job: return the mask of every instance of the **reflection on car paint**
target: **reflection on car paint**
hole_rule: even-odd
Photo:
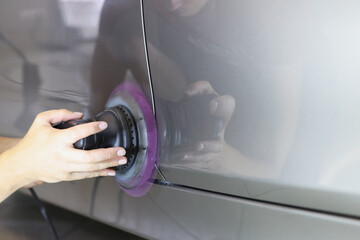
[[[28,60],[21,59],[4,41],[0,44],[0,109],[6,109],[7,118],[0,118],[1,135],[23,136],[36,113],[53,108],[67,108],[93,115],[102,111],[110,93],[121,82],[129,81],[138,84],[152,101],[146,61],[148,53],[153,86],[160,139],[160,168],[166,180],[179,185],[258,200],[359,216],[360,210],[357,203],[359,198],[358,149],[360,127],[358,66],[359,56],[358,4],[323,1],[264,1],[176,0],[147,0],[142,2],[129,0],[83,1],[5,1],[0,4],[0,32],[19,49]],[[219,238],[233,234],[242,226],[239,236],[263,240],[267,222],[263,222],[264,231],[252,230],[255,222],[273,217],[272,212],[277,212],[278,221],[286,225],[288,218],[280,217],[289,214],[290,209],[256,208],[252,203],[219,195],[208,203],[209,195],[182,189],[162,188],[158,186],[147,197],[134,200],[115,189],[109,179],[97,182],[98,192],[91,197],[92,181],[58,185],[59,189],[78,197],[78,201],[71,202],[58,196],[56,187],[43,186],[43,198],[119,226],[123,226],[146,235],[168,239],[172,232],[181,233],[191,239],[209,233]],[[186,217],[195,212],[214,221],[213,227],[225,221],[229,227],[229,232],[216,232],[216,227],[209,229],[207,222],[191,221]],[[143,6],[148,52],[145,52],[140,7],[141,2]],[[152,222],[152,214],[159,223],[172,225],[166,231]],[[26,80],[23,74],[27,77],[33,76],[38,85],[31,84],[31,89],[25,86],[33,80]],[[303,223],[307,221],[309,214],[301,212]],[[233,209],[222,203],[233,204]]]
[[[263,200],[330,211],[343,212],[345,206],[351,206],[347,214],[353,214],[357,206],[350,203],[352,198],[358,198],[360,193],[356,184],[359,180],[359,176],[354,169],[358,168],[359,119],[357,82],[359,48],[356,43],[360,35],[356,30],[358,4],[352,4],[350,9],[335,2],[328,5],[326,1],[306,2],[276,0],[272,1],[231,1],[227,3],[217,0],[195,1],[165,1],[148,0],[144,2],[147,44],[155,97],[155,103],[165,101],[179,102],[186,98],[191,86],[205,84],[213,92],[218,95],[220,111],[226,111],[228,120],[222,137],[215,143],[210,141],[207,153],[201,150],[207,147],[200,140],[181,154],[168,148],[161,149],[161,170],[168,181],[188,186]],[[173,117],[162,105],[156,104],[156,113],[163,112],[163,122],[168,123]],[[343,196],[347,193],[345,205],[326,200]],[[201,88],[196,92],[205,95],[210,91]],[[319,197],[306,200],[301,199],[306,195]],[[195,120],[189,117],[188,122]]]

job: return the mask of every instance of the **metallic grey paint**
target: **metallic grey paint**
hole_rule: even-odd
[[[26,61],[4,41],[0,42],[0,134],[8,136],[23,136],[36,113],[52,108],[67,108],[93,115],[102,110],[113,88],[123,81],[131,81],[140,85],[155,106],[160,138],[160,170],[168,182],[188,186],[178,188],[155,186],[144,198],[131,198],[122,193],[111,178],[99,179],[97,190],[93,195],[94,180],[38,186],[39,195],[45,200],[148,238],[166,239],[358,239],[359,220],[316,212],[320,210],[359,217],[359,155],[360,130],[358,64],[360,55],[358,21],[359,4],[352,1],[310,1],[260,0],[256,1],[184,0],[108,0],[104,1],[80,0],[9,0],[0,2],[0,33],[26,55]],[[276,206],[284,204],[307,210]]]
[[[319,239],[358,239],[360,232],[360,224],[358,220],[284,207],[273,204],[264,204],[216,194],[211,194],[200,191],[177,188],[171,188],[155,185],[146,196],[139,198],[134,198],[117,189],[112,179],[102,178],[99,183],[96,197],[92,199],[92,187],[95,180],[89,180],[67,183],[47,184],[37,188],[38,193],[47,201],[64,207],[127,231],[130,231],[148,239],[172,239],[176,240],[193,239],[209,239],[228,240],[232,239],[261,240],[287,240],[292,239],[296,240]],[[93,201],[93,209],[91,209],[91,201]]]
[[[169,148],[161,148],[161,169],[167,181],[199,188],[257,199],[359,216],[360,176],[357,170],[360,165],[359,126],[359,67],[359,48],[357,42],[360,36],[357,26],[359,19],[356,13],[360,5],[349,1],[340,3],[332,1],[230,1],[212,0],[178,1],[144,0],[146,29],[149,49],[149,58],[156,103],[165,98],[174,101],[186,98],[195,83],[203,96],[209,91],[219,96],[209,103],[209,111],[229,121],[223,137],[205,143],[204,151],[197,142],[180,152]],[[157,104],[157,113],[163,112],[163,122],[170,122],[172,116]],[[192,116],[185,120],[190,126],[199,116]],[[212,110],[212,104],[218,101],[218,110]],[[212,86],[204,90],[202,85]],[[232,108],[232,97],[236,108]],[[196,133],[189,138],[196,139]]]

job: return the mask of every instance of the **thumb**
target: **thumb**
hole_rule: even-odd
[[[83,117],[83,113],[77,112],[73,112],[69,110],[65,109],[62,109],[58,110],[52,110],[43,112],[37,115],[36,120],[37,121],[44,124],[50,125],[64,121],[66,121],[74,119],[78,119]]]

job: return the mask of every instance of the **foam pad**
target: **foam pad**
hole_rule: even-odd
[[[152,106],[151,102],[141,88],[141,87],[134,83],[130,82],[125,82],[120,84],[114,89],[109,98],[109,102],[113,97],[121,97],[121,90],[129,94],[136,100],[142,111],[146,125],[147,131],[147,137],[148,143],[146,157],[146,162],[145,160],[140,172],[142,176],[142,178],[138,184],[133,189],[128,189],[124,187],[119,183],[117,183],[119,187],[123,190],[128,194],[135,197],[139,197],[145,195],[150,189],[152,185],[157,172],[156,173],[155,167],[158,163],[157,151],[158,147],[157,127],[156,122],[155,116],[152,110]]]

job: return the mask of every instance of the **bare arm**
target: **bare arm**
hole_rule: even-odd
[[[0,137],[0,154],[1,154],[12,147],[16,145],[21,139],[21,138],[2,137]]]
[[[0,202],[20,188],[38,181],[51,183],[63,181],[69,181],[95,177],[100,176],[115,176],[115,171],[109,168],[124,164],[126,163],[125,151],[122,147],[91,150],[87,151],[75,149],[72,144],[80,139],[104,130],[108,125],[104,122],[94,122],[80,125],[66,129],[61,130],[53,128],[52,124],[59,122],[83,117],[82,113],[76,113],[66,110],[54,110],[41,113],[37,116],[27,134],[21,139],[0,137]]]
[[[15,177],[17,174],[10,170],[9,166],[5,160],[7,154],[3,153],[5,152],[17,144],[21,139],[21,138],[0,137],[0,183],[2,183],[0,186],[0,202],[13,193],[17,189],[21,187],[20,178]]]

